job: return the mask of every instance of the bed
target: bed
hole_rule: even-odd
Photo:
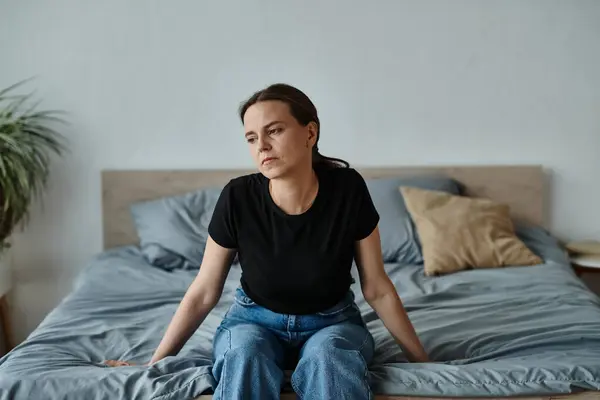
[[[600,398],[600,300],[574,275],[563,247],[547,230],[548,178],[542,166],[500,166],[358,168],[365,179],[443,176],[459,182],[465,196],[485,197],[510,205],[520,238],[545,261],[541,265],[464,271],[443,276],[426,277],[419,263],[386,261],[386,270],[396,287],[423,343],[435,364],[409,364],[355,286],[356,301],[376,342],[376,354],[369,371],[377,400],[405,400],[413,398],[501,398],[560,399],[578,400]],[[220,187],[230,178],[253,171],[240,170],[110,171],[102,171],[103,250],[83,266],[71,290],[28,337],[0,360],[0,399],[210,399],[214,381],[210,373],[212,336],[233,298],[241,273],[239,263],[233,265],[220,302],[176,357],[168,357],[149,368],[141,365],[113,368],[103,365],[104,359],[119,359],[141,364],[149,360],[181,298],[197,271],[192,268],[159,268],[154,265],[143,251],[131,213],[132,204],[188,193],[206,187]],[[282,399],[295,399],[288,386],[283,392]]]

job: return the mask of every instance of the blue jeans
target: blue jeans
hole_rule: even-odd
[[[368,376],[368,365],[373,356],[374,340],[365,326],[351,290],[343,300],[331,308],[315,314],[307,315],[278,314],[258,305],[249,298],[242,289],[238,288],[235,294],[235,300],[216,332],[213,344],[213,375],[218,383],[214,391],[213,400],[255,399],[260,400],[279,399],[285,383],[284,370],[293,370],[291,384],[299,399],[327,400],[332,399],[372,399]]]

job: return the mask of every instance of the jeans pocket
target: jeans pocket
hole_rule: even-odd
[[[237,288],[235,292],[234,299],[236,303],[244,307],[252,307],[257,305],[243,290],[242,288]]]
[[[323,316],[334,316],[339,315],[350,309],[354,304],[353,300],[345,298],[333,306],[324,310],[317,312],[316,315]]]
[[[322,316],[335,316],[341,314],[345,311],[349,309],[352,305],[351,303],[343,303],[324,310],[316,313],[317,315]]]

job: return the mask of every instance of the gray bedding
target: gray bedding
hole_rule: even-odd
[[[359,306],[376,341],[377,351],[371,370],[372,384],[376,393],[394,395],[468,396],[506,396],[561,393],[600,389],[600,302],[570,270],[567,259],[552,237],[536,227],[520,232],[526,243],[546,260],[541,266],[466,271],[441,277],[424,277],[421,265],[386,264],[386,268],[397,288],[425,347],[436,362],[429,364],[410,364],[362,297],[357,284],[353,286]],[[168,271],[149,265],[135,245],[106,251],[96,256],[80,274],[72,291],[45,319],[26,341],[0,360],[0,399],[191,399],[203,393],[209,393],[214,382],[210,373],[212,335],[231,302],[240,277],[239,265],[233,265],[220,303],[177,356],[164,359],[152,367],[137,366],[109,368],[102,365],[104,359],[121,359],[143,364],[149,360],[195,272],[183,270]]]

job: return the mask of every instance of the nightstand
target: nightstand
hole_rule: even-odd
[[[579,277],[584,273],[600,273],[600,255],[571,255],[570,260],[574,270]]]
[[[588,240],[586,241],[579,241],[568,243],[566,246],[567,251],[569,252],[571,263],[575,272],[579,276],[584,273],[600,273],[600,242],[595,240]]]

